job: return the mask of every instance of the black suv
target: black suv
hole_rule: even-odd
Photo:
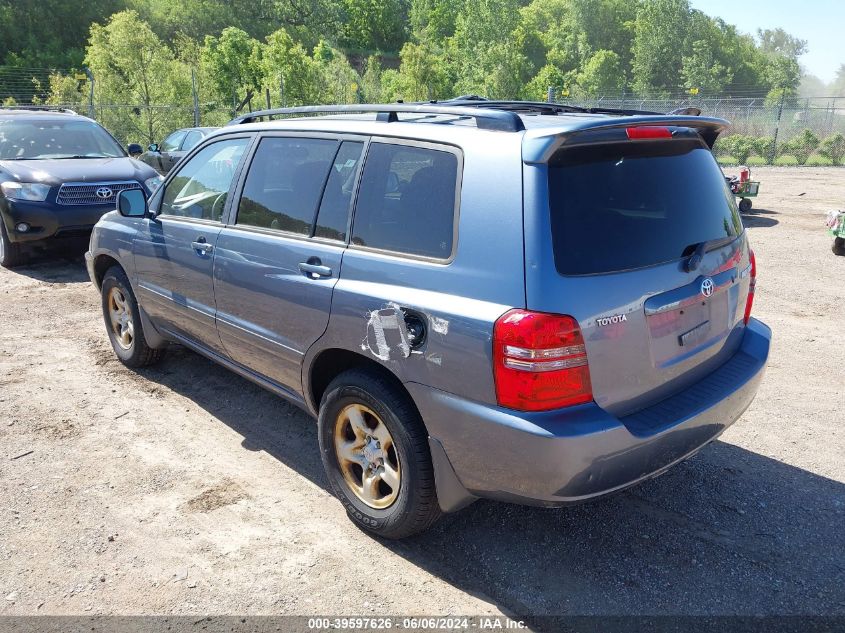
[[[0,111],[0,265],[11,267],[22,263],[28,247],[41,246],[61,240],[87,238],[93,226],[104,213],[114,209],[117,192],[128,189],[139,189],[150,195],[162,180],[153,168],[128,156],[117,140],[93,120],[68,110],[13,109]],[[129,146],[129,153],[140,153],[140,147]]]

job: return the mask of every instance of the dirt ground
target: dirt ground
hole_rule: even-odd
[[[399,543],[382,543],[354,528],[328,490],[322,471],[313,421],[298,409],[193,353],[178,349],[159,367],[135,373],[116,362],[105,335],[97,294],[87,277],[81,257],[41,261],[14,271],[0,269],[0,614],[498,614],[845,614],[845,314],[845,258],[833,256],[822,223],[824,211],[845,206],[845,169],[760,169],[762,191],[746,221],[759,264],[755,314],[773,327],[774,343],[768,372],[752,408],[720,440],[660,478],[612,498],[569,509],[533,509],[483,501],[444,519],[427,534]]]

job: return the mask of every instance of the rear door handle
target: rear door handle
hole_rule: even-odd
[[[191,244],[199,256],[210,254],[213,250],[213,245],[206,242],[204,238],[200,238],[199,240],[191,243]]]
[[[319,263],[301,262],[299,265],[299,270],[313,278],[322,277],[331,277],[332,273],[332,269],[329,267]]]

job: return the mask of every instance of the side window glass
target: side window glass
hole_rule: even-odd
[[[397,252],[441,259],[449,259],[453,244],[458,159],[455,154],[445,151],[380,143],[373,143],[370,147],[363,171],[355,212],[352,240],[353,244]]]
[[[268,137],[261,140],[250,165],[239,204],[236,224],[280,230],[305,235],[310,235],[318,205],[339,144],[336,140],[322,139]]]
[[[342,143],[333,163],[320,206],[317,218],[314,236],[336,240],[345,241],[351,201],[358,167],[364,144],[360,142],[347,141]]]
[[[182,151],[189,151],[192,149],[202,140],[203,136],[201,132],[197,130],[192,131],[188,132],[183,142],[181,147]]]
[[[186,131],[182,130],[173,133],[164,140],[160,146],[159,151],[173,151],[178,150],[183,138],[186,136]]]
[[[180,168],[175,177],[169,181],[163,195],[160,211],[161,215],[179,216],[210,220],[220,221],[230,187],[235,173],[250,139],[246,138],[236,138],[213,143],[202,149]]]

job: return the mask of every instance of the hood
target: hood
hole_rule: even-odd
[[[67,182],[86,182],[135,181],[142,182],[157,175],[153,168],[135,159],[127,157],[111,158],[65,159],[0,160],[0,171],[5,172],[13,179],[22,182],[34,182],[47,184],[54,186]]]

